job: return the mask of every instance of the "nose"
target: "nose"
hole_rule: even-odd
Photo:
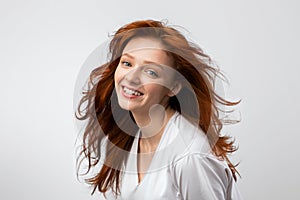
[[[141,80],[140,81],[141,69],[140,71],[139,67],[132,67],[132,69],[125,75],[125,79],[130,83],[137,85],[140,84]]]

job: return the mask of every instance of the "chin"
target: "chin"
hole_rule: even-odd
[[[122,102],[118,101],[119,106],[123,109],[125,110],[129,110],[130,109],[129,105],[124,102]]]
[[[136,109],[135,106],[133,106],[129,105],[128,101],[126,102],[125,102],[121,100],[121,102],[119,99],[118,103],[121,108],[128,111],[132,111],[132,110]]]
[[[140,102],[131,102],[130,100],[126,99],[121,96],[122,97],[118,98],[118,103],[121,108],[128,111],[133,111],[138,109],[142,109],[141,108]]]

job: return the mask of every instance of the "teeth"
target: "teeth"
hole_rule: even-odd
[[[132,90],[128,88],[124,87],[124,89],[123,89],[125,93],[131,95],[140,96],[143,95],[139,92],[134,90]]]

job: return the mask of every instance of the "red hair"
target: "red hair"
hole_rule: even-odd
[[[179,93],[175,96],[170,98],[169,105],[187,118],[196,123],[207,134],[212,150],[215,155],[221,159],[226,160],[236,180],[236,166],[228,158],[228,154],[237,150],[231,137],[227,136],[221,136],[221,130],[224,122],[218,117],[222,111],[217,105],[221,105],[225,107],[237,105],[240,102],[231,102],[219,96],[215,91],[214,86],[215,76],[222,76],[217,68],[213,67],[211,58],[207,55],[196,45],[191,43],[177,30],[159,21],[147,20],[133,22],[122,27],[115,33],[110,43],[110,60],[105,64],[93,70],[90,75],[88,85],[88,89],[84,92],[76,114],[77,119],[82,120],[87,120],[87,124],[84,130],[82,148],[78,156],[79,168],[85,158],[88,162],[88,168],[85,174],[89,173],[92,168],[98,165],[102,156],[106,157],[100,171],[91,178],[87,179],[87,182],[94,186],[93,192],[97,189],[103,193],[110,189],[112,189],[116,195],[120,190],[119,185],[121,178],[121,170],[128,156],[118,153],[115,146],[129,153],[134,140],[134,136],[128,134],[120,128],[120,124],[126,124],[126,129],[134,133],[139,129],[134,123],[131,123],[131,118],[118,105],[114,91],[114,73],[118,65],[123,50],[128,42],[132,39],[138,37],[151,37],[157,39],[168,50],[168,54],[174,61],[174,68],[186,79],[191,87],[183,87]],[[108,147],[105,153],[101,151],[101,141],[106,135],[114,147]],[[114,110],[118,110],[118,120],[113,114]],[[184,102],[178,102],[180,98],[185,98]],[[184,109],[192,106],[196,109]]]

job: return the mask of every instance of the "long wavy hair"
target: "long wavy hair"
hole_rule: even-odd
[[[211,58],[203,52],[201,48],[187,40],[179,31],[172,27],[166,25],[164,22],[151,20],[142,20],[133,22],[122,27],[114,34],[109,45],[109,61],[91,72],[89,77],[87,90],[85,90],[77,108],[75,115],[77,119],[86,121],[86,125],[83,132],[81,148],[77,160],[78,172],[82,165],[82,161],[87,160],[88,165],[86,171],[83,175],[87,175],[94,168],[100,165],[99,171],[91,177],[85,179],[93,188],[92,195],[98,187],[99,192],[104,193],[110,189],[117,195],[120,191],[120,185],[122,169],[125,165],[127,158],[126,154],[121,154],[114,149],[120,149],[126,152],[130,152],[134,139],[134,135],[127,134],[130,130],[133,134],[139,129],[132,121],[132,116],[128,115],[128,111],[123,111],[118,104],[114,90],[114,73],[119,63],[122,52],[126,45],[131,39],[139,37],[149,37],[154,38],[159,41],[168,51],[168,55],[173,59],[174,64],[173,68],[179,72],[188,82],[191,87],[183,87],[177,95],[169,99],[169,106],[191,120],[195,119],[198,125],[208,137],[213,152],[217,157],[226,161],[236,181],[237,167],[227,158],[229,154],[237,150],[234,141],[231,137],[222,135],[221,132],[223,125],[228,122],[221,119],[220,114],[226,112],[226,108],[239,104],[239,101],[235,102],[228,101],[216,93],[214,86],[216,77],[223,77],[218,68],[213,63]],[[101,141],[106,136],[112,145],[111,147],[107,147],[104,152],[101,148]],[[125,125],[126,129],[120,128],[120,124]],[[118,110],[118,116],[112,114]],[[188,107],[192,107],[195,109],[184,109]],[[177,101],[183,98],[184,102]],[[234,123],[232,120],[228,123]],[[104,159],[103,163],[100,159]]]

